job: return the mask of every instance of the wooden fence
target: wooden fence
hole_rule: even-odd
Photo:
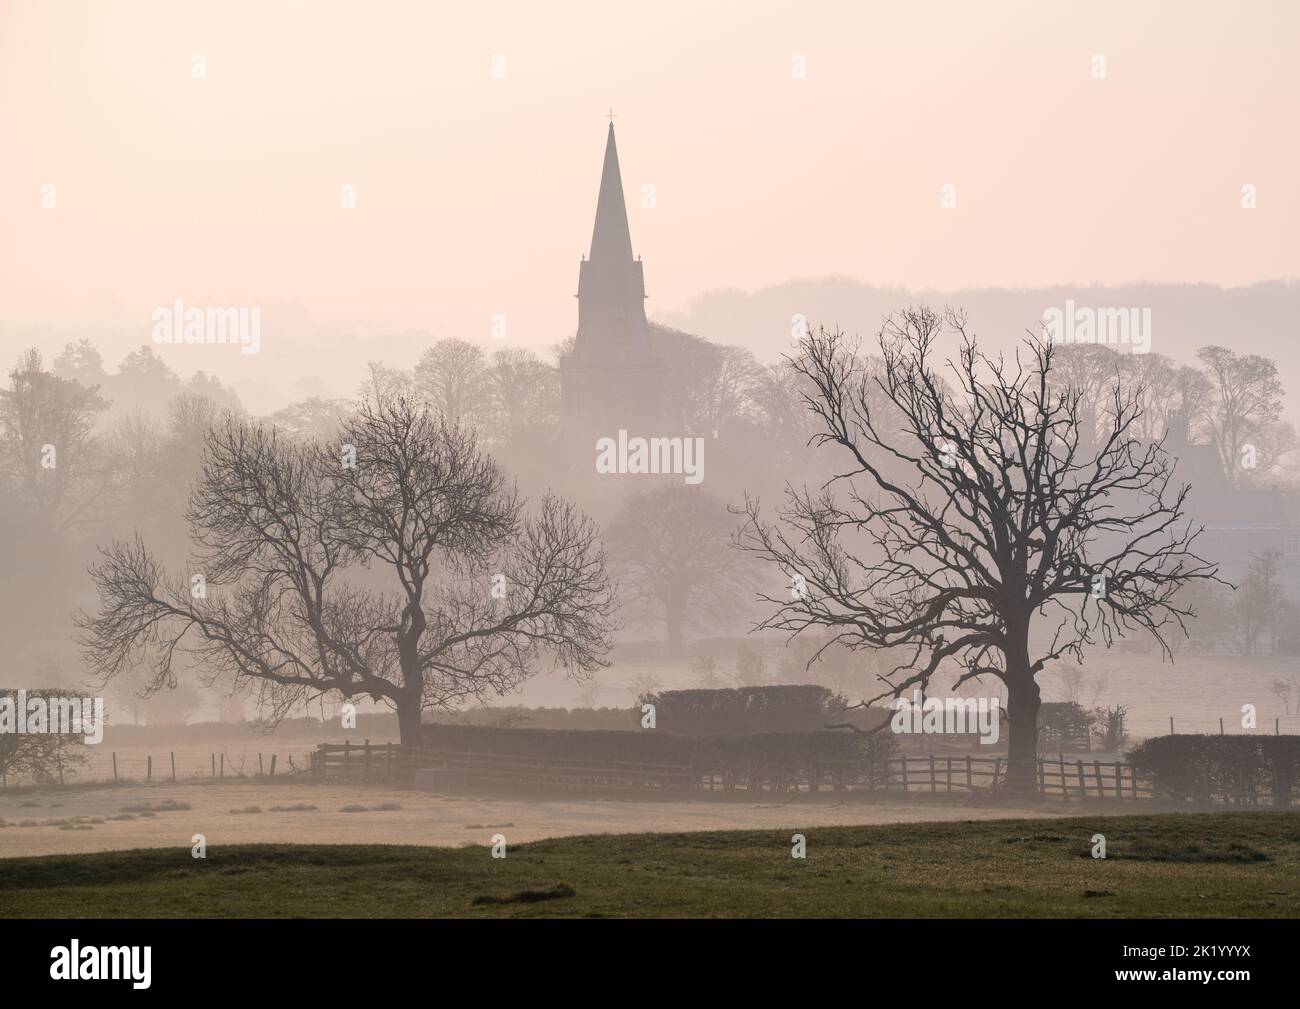
[[[679,765],[438,750],[415,750],[392,743],[320,744],[312,758],[312,772],[318,780],[409,783],[417,769],[431,769],[458,772],[469,785],[644,792],[692,792],[893,791],[932,793],[973,792],[994,793],[1006,788],[1007,758],[964,755],[903,755],[877,763],[869,761],[825,761],[792,771],[755,764],[741,771],[695,768]],[[1037,761],[1037,786],[1042,795],[1070,799],[1101,798],[1123,800],[1152,798],[1153,788],[1126,763],[1042,758]]]
[[[133,784],[155,784],[185,782],[203,779],[281,778],[305,775],[311,772],[316,751],[242,752],[233,755],[223,750],[197,754],[192,746],[179,753],[169,750],[156,754],[134,750],[121,752],[90,747],[86,759],[65,764],[62,759],[57,759],[54,767],[38,778],[29,774],[9,776],[0,767],[0,787],[73,786],[94,783]],[[256,767],[251,765],[255,755]]]
[[[368,740],[361,744],[319,744],[311,766],[317,780],[366,781],[408,781],[417,769],[431,769],[463,772],[465,778],[479,784],[532,787],[589,788],[604,790],[639,790],[653,789],[687,791],[693,786],[692,769],[686,766],[610,760],[591,760],[444,750],[415,750],[392,743],[371,745]]]

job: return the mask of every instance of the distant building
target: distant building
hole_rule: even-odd
[[[645,310],[645,285],[641,259],[634,258],[612,121],[608,130],[600,188],[589,256],[581,261],[578,292],[578,327],[572,352],[560,357],[561,415],[567,427],[613,435],[621,428],[640,433],[661,426],[664,401],[665,363],[655,351]]]

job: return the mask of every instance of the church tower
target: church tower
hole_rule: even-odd
[[[581,260],[578,293],[578,326],[573,351],[560,360],[562,417],[570,425],[613,436],[621,427],[639,435],[659,433],[635,429],[654,425],[661,413],[663,365],[653,353],[645,310],[645,289],[642,263],[633,254],[612,120],[608,132],[589,257]]]

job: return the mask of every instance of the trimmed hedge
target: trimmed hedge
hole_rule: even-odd
[[[874,764],[883,774],[885,758],[896,753],[894,738],[887,732],[868,736],[851,732],[767,733],[733,736],[683,736],[657,729],[624,731],[503,728],[443,724],[422,726],[422,737],[428,749],[586,761],[592,763],[613,761],[687,766],[700,775],[715,774],[729,780],[806,781],[814,766],[822,769],[833,762],[847,762],[846,772],[851,780]]]
[[[811,733],[823,730],[828,723],[853,723],[861,728],[872,727],[889,717],[888,709],[865,712],[860,709],[845,710],[847,701],[824,686],[807,684],[716,689],[690,689],[662,691],[641,699],[655,704],[658,730],[688,736],[728,736],[767,733]]]
[[[1290,808],[1300,776],[1300,736],[1170,735],[1148,739],[1129,753],[1128,759],[1141,773],[1151,776],[1158,789],[1184,801],[1203,801],[1207,798],[1239,804],[1257,796],[1271,796],[1273,805],[1280,809]]]

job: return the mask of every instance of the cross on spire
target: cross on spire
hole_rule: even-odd
[[[606,117],[610,120],[611,124],[616,115],[611,107]]]

